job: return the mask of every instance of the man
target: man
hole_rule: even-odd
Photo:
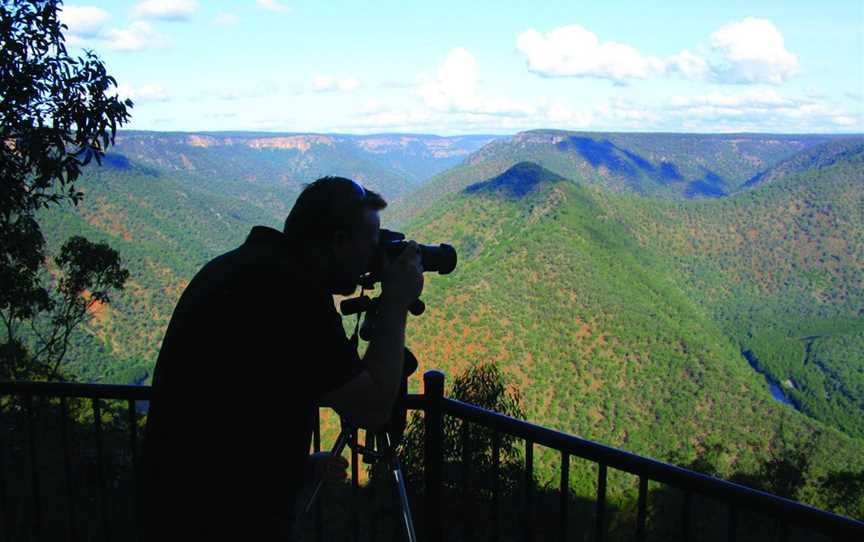
[[[358,427],[378,426],[386,421],[401,387],[407,307],[422,293],[423,277],[418,246],[413,241],[393,263],[376,247],[380,225],[378,213],[387,203],[378,195],[347,179],[327,176],[304,188],[287,218],[283,232],[256,225],[242,246],[210,261],[196,275],[181,296],[164,337],[153,377],[153,393],[144,440],[143,519],[145,540],[201,540],[205,539],[276,540],[290,529],[291,511],[303,484],[310,482],[309,455],[313,409],[319,404],[330,406]],[[383,259],[381,308],[374,335],[361,361],[345,334],[331,294],[353,294],[361,275],[375,257]],[[345,461],[330,457],[317,469],[330,478],[344,477]]]

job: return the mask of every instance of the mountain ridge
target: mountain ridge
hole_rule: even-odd
[[[776,179],[786,177],[809,169],[829,167],[838,161],[850,156],[859,155],[864,147],[864,136],[844,138],[834,141],[829,141],[801,151],[750,178],[742,185],[741,189],[752,188],[761,184],[769,183]]]
[[[672,199],[688,199],[710,197],[726,197],[755,175],[805,148],[827,141],[848,136],[823,135],[753,134],[699,134],[578,132],[559,130],[534,130],[491,141],[465,158],[464,162],[430,179],[425,183],[400,196],[391,212],[396,222],[401,223],[426,208],[443,195],[459,191],[469,184],[480,182],[500,174],[519,161],[531,161],[559,175],[581,183],[598,185],[615,192],[630,192],[647,196]]]
[[[783,439],[781,427],[819,436],[817,465],[859,465],[864,441],[839,431],[827,417],[821,422],[774,401],[763,377],[749,366],[736,339],[692,288],[675,277],[685,263],[667,256],[667,238],[645,244],[642,230],[626,219],[632,205],[653,205],[654,200],[607,192],[600,187],[571,182],[544,183],[523,198],[498,197],[492,193],[460,192],[447,195],[406,226],[407,235],[422,240],[448,240],[460,249],[460,270],[449,277],[431,277],[424,292],[428,312],[412,323],[411,338],[423,368],[435,367],[458,373],[471,363],[493,359],[524,393],[529,420],[656,458],[693,457],[719,438],[742,467]],[[659,215],[681,202],[657,200]],[[716,200],[703,200],[686,205],[712,206]],[[555,457],[543,458],[554,466]]]
[[[516,164],[500,175],[488,180],[470,185],[462,190],[466,193],[501,192],[510,197],[518,198],[522,197],[536,189],[542,183],[555,183],[565,181],[564,178],[532,162],[526,161]]]
[[[425,179],[458,163],[466,156],[496,136],[449,136],[393,134],[353,135],[303,133],[213,132],[170,132],[120,131],[106,159],[120,163],[125,159],[166,172],[172,172],[205,182],[235,182],[282,185],[298,191],[304,183],[326,175],[339,175],[355,179],[388,198],[394,198]]]
[[[853,399],[864,396],[855,353],[864,349],[864,331],[856,327],[862,306],[860,287],[864,251],[861,155],[856,153],[824,168],[805,161],[801,171],[719,198],[687,199],[683,191],[646,194],[629,188],[615,177],[617,159],[632,170],[693,180],[719,149],[725,151],[713,172],[748,172],[726,136],[709,145],[700,140],[674,150],[689,161],[663,160],[646,152],[649,142],[626,135],[575,140],[565,131],[566,152],[529,141],[551,137],[543,133],[491,142],[439,177],[451,183],[404,225],[407,235],[423,243],[449,242],[459,250],[460,266],[451,276],[429,276],[424,294],[428,312],[411,323],[408,340],[423,369],[434,367],[456,374],[474,362],[494,360],[522,390],[530,420],[653,457],[692,460],[719,442],[728,443],[729,461],[745,468],[778,447],[817,439],[816,469],[861,469],[864,445]],[[45,224],[51,247],[58,247],[62,234],[81,233],[116,247],[133,272],[127,290],[102,310],[77,337],[70,365],[82,380],[122,383],[147,383],[168,317],[186,282],[205,261],[238,245],[252,224],[280,225],[297,192],[296,183],[253,182],[230,176],[212,177],[176,167],[177,151],[162,157],[158,145],[144,162],[121,152],[114,167],[87,167],[79,185],[86,195],[79,208],[52,211]],[[244,162],[245,153],[301,153],[295,150],[224,147],[238,151],[224,168],[264,165],[255,175],[267,177],[280,163]],[[757,368],[783,386],[801,412],[773,400],[764,379],[741,354],[752,352]],[[755,149],[769,149],[759,163],[795,155],[802,142],[792,137],[792,146],[758,140]],[[206,168],[224,163],[216,153],[191,156]],[[570,157],[551,165],[568,166],[571,177],[547,168],[549,157]],[[682,139],[678,136],[653,143],[655,152]],[[537,454],[546,471],[558,459]],[[582,154],[597,151],[595,168]],[[688,156],[690,146],[705,154]],[[390,207],[381,214],[389,222]]]

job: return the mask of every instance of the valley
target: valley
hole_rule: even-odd
[[[196,270],[209,259],[240,244],[253,224],[279,227],[303,183],[325,173],[348,175],[380,191],[392,204],[382,214],[382,224],[425,243],[449,242],[458,248],[460,265],[452,276],[429,276],[424,294],[428,312],[410,321],[408,342],[424,369],[439,368],[453,375],[480,361],[495,361],[523,395],[529,420],[652,457],[692,460],[718,442],[727,447],[728,468],[745,469],[776,448],[804,440],[814,440],[819,471],[864,468],[864,327],[862,323],[864,260],[864,138],[769,135],[601,134],[535,131],[494,139],[483,136],[449,139],[421,136],[334,137],[317,135],[298,136],[233,135],[132,133],[122,137],[103,167],[91,167],[81,185],[86,195],[80,207],[45,214],[45,230],[53,246],[75,232],[117,247],[133,275],[124,293],[99,311],[77,337],[67,370],[80,381],[147,383],[174,303]],[[541,450],[539,465],[552,466]],[[753,368],[741,352],[751,352]]]

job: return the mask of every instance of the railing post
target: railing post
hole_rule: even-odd
[[[443,372],[435,370],[431,370],[424,373],[424,393],[426,402],[425,421],[425,463],[424,467],[425,475],[425,522],[426,542],[441,542],[443,538],[442,498],[443,488],[442,470],[443,464],[443,421],[442,402],[445,376]]]
[[[4,396],[0,395],[0,428],[0,520],[3,526],[3,541],[8,542],[12,540],[8,508],[6,485],[6,457],[5,452],[7,445],[11,451],[11,445],[7,443],[6,439],[7,429],[5,414],[2,401]],[[8,423],[13,423],[14,411],[14,402],[10,402],[11,407]]]

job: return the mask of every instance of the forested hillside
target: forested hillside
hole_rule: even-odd
[[[117,139],[117,146],[112,149],[115,165],[132,161],[203,182],[210,188],[217,184],[224,190],[235,191],[249,184],[285,186],[297,190],[301,184],[325,175],[339,175],[352,178],[381,193],[387,198],[392,198],[416,186],[422,181],[457,164],[469,154],[492,140],[494,136],[466,136],[446,137],[419,135],[386,134],[363,136],[321,134],[223,133],[182,133],[122,132]]]
[[[425,240],[449,240],[461,248],[459,269],[451,277],[432,278],[424,293],[428,312],[411,322],[411,338],[425,367],[444,367],[454,371],[481,360],[497,360],[524,392],[530,420],[656,457],[694,457],[715,441],[730,447],[730,463],[742,468],[771,449],[816,434],[819,441],[817,465],[843,467],[859,463],[862,443],[773,400],[761,375],[751,369],[734,340],[712,309],[679,280],[679,261],[666,255],[662,238],[647,243],[636,223],[620,218],[631,212],[630,205],[654,209],[652,201],[631,196],[615,196],[599,189],[582,186],[533,164],[521,163],[500,176],[446,197],[408,227],[411,236]],[[710,204],[696,202],[659,207],[693,209]]]
[[[724,134],[588,133],[553,130],[534,130],[494,141],[472,155],[462,164],[438,175],[402,199],[394,213],[396,221],[403,222],[427,208],[444,195],[458,191],[468,185],[500,174],[521,161],[531,161],[557,174],[583,183],[601,186],[608,190],[675,199],[689,198],[722,197],[740,188],[772,166],[801,150],[828,140],[835,136],[812,135]]]
[[[114,297],[111,304],[94,306],[92,322],[73,336],[76,347],[71,349],[65,370],[79,380],[118,383],[142,382],[151,374],[164,332],[180,293],[203,263],[241,243],[253,223],[279,226],[296,194],[292,189],[278,186],[253,186],[232,194],[213,186],[192,182],[188,178],[127,162],[123,167],[91,168],[81,187],[85,200],[75,209],[54,209],[43,214],[43,225],[49,245],[53,253],[68,236],[79,233],[94,241],[106,241],[119,252],[131,275],[122,294]]]
[[[86,197],[77,209],[56,209],[44,214],[46,236],[55,252],[69,235],[82,234],[93,240],[107,241],[117,249],[132,274],[125,291],[109,305],[96,305],[91,324],[75,333],[66,371],[80,380],[123,383],[148,381],[171,313],[181,291],[204,262],[240,244],[253,224],[264,224],[279,228],[303,184],[326,174],[345,175],[363,182],[391,199],[415,183],[455,163],[492,138],[488,136],[447,137],[411,135],[338,136],[309,134],[185,133],[122,132],[100,167],[94,162],[86,170],[80,186]]]
[[[452,276],[429,276],[424,294],[428,312],[410,322],[407,341],[425,368],[438,367],[454,375],[478,361],[495,361],[522,391],[530,420],[655,457],[688,463],[708,450],[725,447],[723,469],[745,471],[774,450],[815,442],[809,481],[830,470],[861,470],[862,465],[862,282],[864,254],[862,227],[862,140],[808,136],[659,136],[653,147],[645,134],[594,134],[589,145],[572,133],[534,132],[489,144],[428,184],[436,197],[424,201],[424,188],[412,194],[416,199],[406,233],[424,243],[450,242],[459,250],[460,265]],[[109,306],[96,306],[93,322],[79,333],[67,370],[81,380],[126,383],[148,381],[169,316],[184,286],[205,261],[240,244],[253,224],[281,225],[300,184],[272,177],[284,163],[260,161],[245,180],[231,173],[241,171],[252,136],[233,144],[171,149],[171,139],[147,146],[144,138],[119,148],[103,167],[90,167],[81,185],[86,194],[82,206],[44,215],[52,246],[75,232],[113,244],[133,274],[124,293]],[[687,198],[687,187],[708,163],[730,195],[719,198]],[[593,166],[582,151],[537,142],[537,137],[610,151]],[[748,359],[786,392],[793,406],[778,403]],[[674,169],[683,180],[662,185],[657,176]],[[539,466],[550,469],[555,460],[539,451]],[[389,208],[381,215],[385,226],[393,223]]]
[[[672,268],[672,277],[773,380],[783,385],[785,393],[805,412],[858,437],[864,436],[864,315],[864,140],[832,141],[801,153],[767,171],[758,187],[724,200],[678,204],[657,201],[648,206],[643,199],[603,194],[604,211],[615,220],[628,226],[643,246],[665,254]]]

